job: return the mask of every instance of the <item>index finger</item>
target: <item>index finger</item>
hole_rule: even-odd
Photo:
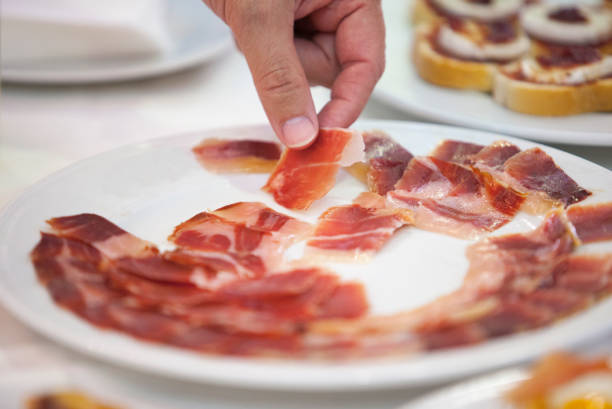
[[[380,1],[372,0],[349,2],[340,0],[338,6],[331,6],[320,11],[317,18],[322,26],[333,24],[333,20],[337,18],[336,37],[336,53],[341,69],[332,86],[331,99],[324,107],[319,114],[319,122],[321,127],[347,127],[355,121],[365,106],[378,80],[384,71],[385,59],[385,30]],[[342,9],[348,3],[354,3],[354,9]]]

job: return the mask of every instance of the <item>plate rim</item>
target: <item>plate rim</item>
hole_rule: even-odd
[[[252,389],[273,390],[320,391],[382,390],[408,386],[413,387],[428,385],[527,361],[543,353],[543,346],[535,343],[533,348],[525,352],[500,355],[474,368],[454,368],[444,373],[420,374],[417,378],[414,373],[398,373],[403,367],[413,365],[421,358],[454,359],[453,355],[469,353],[469,349],[449,350],[408,358],[397,366],[391,377],[372,378],[370,371],[386,373],[385,369],[394,362],[375,360],[357,361],[348,365],[312,366],[315,371],[334,371],[338,374],[351,374],[351,378],[329,383],[329,378],[312,379],[305,383],[297,383],[291,376],[280,380],[271,376],[254,377],[243,373],[221,376],[213,371],[185,372],[178,369],[140,360],[136,357],[121,355],[121,351],[111,352],[86,345],[61,333],[50,323],[37,320],[23,303],[4,286],[2,276],[8,275],[4,250],[0,239],[0,303],[23,323],[46,338],[92,357],[124,367],[174,378],[204,383]],[[270,131],[269,125],[256,124],[240,126],[212,128],[154,138],[148,141],[125,145],[78,161],[49,175],[25,189],[21,195],[0,209],[0,233],[8,229],[8,215],[42,186],[49,184],[93,161],[103,159],[107,155],[125,154],[140,149],[150,149],[188,138],[202,138],[211,133],[225,132]],[[129,340],[128,344],[136,347],[151,346],[155,349],[168,350],[180,357],[186,357],[191,361],[200,361],[204,363],[219,362],[239,370],[245,368],[252,369],[253,361],[249,359],[231,358],[195,353],[157,344],[145,342],[111,331],[102,330],[81,321],[81,325],[88,325],[93,333],[101,333]],[[460,138],[477,133],[491,139],[503,136],[494,133],[451,126],[403,121],[375,120],[364,120],[356,123],[353,127],[365,129],[397,127],[407,131],[450,132]],[[589,328],[588,336],[575,334],[553,345],[547,344],[546,348],[570,348],[594,340],[611,329],[603,326],[598,328]],[[557,149],[545,146],[553,156],[565,155],[599,168],[608,174],[612,172],[594,163]],[[288,368],[296,360],[258,361],[255,366],[265,372],[266,367],[260,368],[258,363],[280,363],[276,371]],[[500,346],[516,340],[511,336],[481,344],[499,350]],[[541,144],[507,136],[508,140],[529,146],[537,146]],[[546,335],[536,330],[518,335],[537,339]],[[64,314],[80,322],[78,318],[56,306]],[[301,361],[302,369],[310,367],[310,362]]]

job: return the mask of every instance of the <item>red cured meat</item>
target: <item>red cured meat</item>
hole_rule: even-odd
[[[285,249],[295,242],[310,234],[312,228],[309,224],[279,213],[260,203],[252,202],[240,202],[209,212],[202,212],[177,226],[169,239],[178,246],[176,250],[165,254],[165,257],[175,262],[192,266],[197,265],[211,272],[217,273],[215,279],[202,277],[201,286],[208,285],[216,286],[231,278],[227,273],[237,277],[250,277],[261,276],[267,271],[276,269],[282,262]]]
[[[506,161],[504,165],[504,180],[517,190],[531,195],[534,192],[540,192],[553,201],[553,205],[567,207],[572,204],[579,202],[591,195],[591,192],[581,187],[561,169],[557,166],[551,157],[539,148],[532,148],[516,154]]]
[[[364,193],[351,205],[333,207],[324,212],[319,218],[319,222],[312,238],[307,242],[309,253],[330,257],[337,257],[345,259],[354,260],[370,257],[378,251],[392,236],[395,231],[401,227],[412,222],[411,212],[406,209],[397,208],[389,205],[384,198],[374,193]]]
[[[405,169],[413,155],[381,130],[380,131],[366,132],[363,135],[365,147],[365,162],[360,162],[353,165],[347,169],[351,174],[365,183],[368,187],[369,191],[382,195],[393,189],[394,185],[401,177]]]
[[[95,214],[84,213],[78,215],[55,218],[48,220],[47,223],[57,232],[63,236],[76,239],[92,245],[110,258],[118,258],[126,256],[133,257],[142,257],[157,254],[157,249],[152,243],[145,241],[134,236],[102,217]]]
[[[584,206],[573,206],[569,208],[567,212],[569,219],[575,227],[577,234],[581,241],[585,243],[608,240],[612,240],[612,203],[607,203]]]
[[[396,205],[413,210],[416,227],[462,238],[473,238],[496,229],[508,222],[518,210],[524,201],[524,196],[499,183],[487,174],[472,170],[464,166],[432,157],[419,157],[412,160],[394,190],[388,193],[387,197]]]
[[[344,129],[334,128],[330,129],[321,129],[317,138],[311,146],[302,150],[287,149],[262,190],[272,194],[276,202],[288,208],[301,210],[309,208],[313,202],[321,198],[333,187],[337,173],[341,166],[348,166],[363,159],[363,140],[360,133]]]
[[[485,148],[483,145],[453,140],[444,140],[433,150],[430,156],[444,161],[462,164],[468,164],[473,156]]]
[[[339,282],[336,276],[314,268],[277,273],[268,277],[233,282],[214,291],[202,290],[188,283],[181,284],[156,280],[166,278],[164,274],[152,273],[160,265],[153,263],[145,274],[134,274],[123,268],[126,258],[114,260],[107,257],[93,246],[75,239],[44,233],[31,255],[40,282],[45,285],[56,303],[99,327],[118,330],[142,339],[213,353],[248,355],[284,354],[299,355],[322,352],[336,343],[332,341],[320,343],[315,347],[304,345],[303,332],[307,323],[319,319],[342,319],[359,317],[366,313],[368,308],[362,286],[356,284]]]
[[[282,150],[279,144],[272,142],[256,140],[227,140],[210,138],[203,141],[198,145],[192,149],[198,160],[207,170],[215,172],[234,172],[265,173],[269,172],[273,169],[281,155]]]
[[[484,170],[489,169],[496,169],[501,170],[508,159],[520,152],[520,150],[517,146],[506,141],[497,141],[485,147],[477,153],[473,155],[469,158],[469,163]]]

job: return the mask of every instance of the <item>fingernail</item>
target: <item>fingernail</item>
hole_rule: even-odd
[[[287,147],[292,148],[298,148],[306,146],[314,140],[318,132],[311,120],[304,116],[300,116],[288,120],[282,125],[283,140]]]

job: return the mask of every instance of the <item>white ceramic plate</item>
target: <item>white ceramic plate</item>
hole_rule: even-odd
[[[375,96],[397,108],[414,115],[430,120],[498,132],[541,141],[570,144],[612,146],[612,113],[594,113],[565,117],[542,117],[520,114],[509,110],[499,105],[487,94],[481,92],[454,90],[435,86],[424,81],[417,74],[411,61],[412,30],[410,23],[410,11],[411,1],[384,1],[383,6],[387,29],[387,60],[386,69],[375,90]]]
[[[273,137],[269,127],[259,126],[209,131],[165,138],[120,148],[85,160],[62,170],[34,185],[0,213],[0,300],[21,320],[48,337],[84,352],[125,366],[191,380],[256,388],[316,390],[367,389],[438,382],[529,359],[548,350],[576,344],[591,339],[611,326],[612,298],[551,327],[470,347],[410,357],[337,363],[288,360],[244,359],[209,356],[139,341],[119,333],[100,330],[53,304],[44,288],[37,281],[27,255],[39,238],[39,232],[47,218],[85,212],[96,212],[141,237],[165,247],[167,236],[174,226],[201,211],[238,201],[262,201],[272,207],[280,209],[261,188],[267,175],[216,175],[202,170],[189,149],[205,137]],[[390,313],[418,306],[458,287],[468,266],[464,252],[469,242],[414,229],[407,228],[398,233],[369,265],[336,264],[331,267],[344,278],[363,281],[374,313]],[[442,126],[388,121],[365,121],[354,125],[358,129],[378,128],[388,132],[415,154],[427,154],[440,140],[451,138],[486,143],[500,139],[499,135]],[[597,192],[585,202],[612,201],[612,172],[564,152],[545,148],[577,183]],[[362,185],[342,171],[336,187],[307,212],[291,214],[312,221],[329,206],[348,203],[363,189]],[[519,214],[514,221],[500,229],[499,234],[526,230],[538,224],[540,218]],[[589,247],[612,252],[612,241]],[[532,147],[534,143],[506,138],[523,148]]]
[[[232,45],[232,38],[229,30],[201,1],[193,0],[167,0],[167,6],[170,43],[168,49],[159,55],[147,57],[130,57],[112,58],[100,60],[76,59],[52,61],[34,64],[14,64],[2,63],[2,80],[8,82],[54,84],[87,83],[109,82],[151,77],[191,67],[213,59]]]

